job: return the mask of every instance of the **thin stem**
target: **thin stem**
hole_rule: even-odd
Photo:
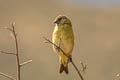
[[[11,80],[17,80],[11,76],[8,75],[4,73],[0,72],[0,76],[1,75]]]
[[[17,54],[9,52],[8,52],[0,50],[0,53],[8,54],[15,55]]]
[[[71,63],[74,67],[78,74],[81,79],[81,80],[85,80],[84,79],[77,67],[73,61],[72,59]]]
[[[15,31],[14,24],[12,24],[13,33],[15,41],[16,53],[16,58],[17,70],[17,80],[20,80],[20,67],[19,54],[19,50],[18,45],[17,36]]]
[[[27,60],[29,61],[26,61],[20,64],[20,68],[21,67],[32,62],[32,60]]]
[[[67,56],[65,52],[58,46],[56,44],[52,43],[53,42],[48,39],[44,37],[43,37],[46,41],[50,43],[56,47],[60,50],[61,50],[62,53],[69,58],[71,63],[77,72],[81,80],[85,80],[84,79],[80,72],[75,64],[72,59],[72,57]]]

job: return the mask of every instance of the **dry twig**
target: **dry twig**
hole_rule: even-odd
[[[6,54],[15,55],[17,54],[9,52],[8,52],[0,50],[0,53]]]
[[[31,60],[27,61],[21,64],[20,63],[19,59],[20,61],[19,56],[19,49],[18,45],[17,34],[15,30],[15,23],[12,23],[11,28],[7,27],[5,28],[11,32],[11,36],[13,37],[15,44],[15,53],[8,52],[0,50],[0,53],[9,54],[17,56],[16,57],[16,63],[17,71],[16,69],[17,73],[17,79],[13,78],[13,77],[8,75],[1,72],[0,71],[0,75],[4,76],[12,80],[21,80],[20,74],[20,70],[21,66],[23,66],[33,61]]]
[[[0,72],[0,75],[4,76],[9,79],[12,80],[17,80],[11,76],[8,75],[4,73]]]
[[[26,61],[20,64],[20,68],[21,67],[32,62],[32,60],[27,60],[29,61]]]
[[[16,57],[17,69],[17,80],[20,80],[20,67],[19,54],[18,42],[17,37],[14,26],[15,26],[15,23],[13,23],[12,26],[12,32],[15,42],[15,46],[16,50],[15,48],[16,52]]]

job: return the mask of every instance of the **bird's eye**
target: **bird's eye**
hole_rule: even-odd
[[[59,18],[58,21],[61,21],[62,19],[63,18]]]

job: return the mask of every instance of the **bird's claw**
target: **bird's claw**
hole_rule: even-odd
[[[60,51],[60,47],[58,46],[56,46],[55,49],[59,51]]]

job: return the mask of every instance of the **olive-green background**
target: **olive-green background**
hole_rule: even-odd
[[[10,32],[3,28],[6,27],[10,27],[10,24],[15,21],[17,23],[16,24],[15,28],[18,34],[20,61],[21,63],[32,58],[33,62],[21,68],[21,80],[79,80],[79,76],[78,75],[71,64],[69,64],[69,74],[67,75],[63,73],[64,74],[59,74],[58,71],[58,66],[59,68],[58,61],[59,63],[58,57],[53,51],[51,45],[44,43],[45,41],[42,37],[46,37],[50,39],[51,41],[51,37],[54,26],[53,21],[57,15],[62,14],[66,15],[71,19],[73,27],[75,38],[75,46],[73,52],[73,58],[75,62],[79,69],[81,69],[80,61],[82,61],[87,64],[87,69],[85,74],[83,74],[85,79],[86,80],[112,80],[115,78],[116,74],[120,72],[120,6],[118,5],[111,5],[99,7],[97,5],[92,5],[81,3],[75,2],[71,0],[0,0],[0,50],[2,50],[10,52],[14,52],[14,42],[11,36],[10,37]],[[15,66],[16,61],[15,56],[3,54],[0,54],[0,71],[15,77],[16,75],[16,64]],[[2,76],[0,76],[0,80],[10,80]]]

